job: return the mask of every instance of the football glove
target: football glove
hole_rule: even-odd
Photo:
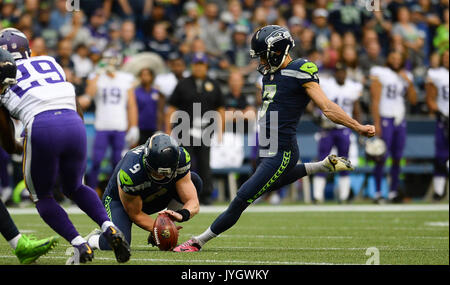
[[[151,231],[148,237],[148,241],[147,239],[148,244],[151,244],[154,248],[154,246],[158,246],[158,245],[154,236],[153,231]]]
[[[136,145],[139,140],[140,135],[139,128],[136,126],[132,126],[128,131],[125,137],[125,140],[129,146]]]

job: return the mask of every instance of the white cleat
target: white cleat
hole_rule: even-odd
[[[89,239],[93,236],[97,235],[101,235],[102,233],[103,232],[99,229],[97,228],[93,230],[86,236],[84,238],[88,243],[89,245]]]
[[[88,235],[83,238],[87,241],[88,241],[90,237],[94,236],[95,235],[101,235],[102,233],[103,232],[99,229],[97,228],[93,230],[88,234]]]
[[[333,155],[328,155],[323,161],[324,165],[330,172],[349,171],[350,171],[354,170],[354,168],[351,164],[351,163],[347,158],[343,157],[337,157],[336,155],[332,154]]]

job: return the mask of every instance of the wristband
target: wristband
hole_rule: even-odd
[[[184,222],[190,219],[190,211],[186,209],[182,209],[175,212],[179,213],[182,217],[181,223],[182,222]]]

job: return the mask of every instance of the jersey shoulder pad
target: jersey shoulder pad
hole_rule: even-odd
[[[180,158],[177,170],[177,176],[180,175],[186,174],[190,169],[191,164],[191,160],[189,152],[183,147],[180,147]]]
[[[377,77],[381,77],[381,76],[385,71],[385,67],[379,66],[373,66],[372,68],[371,66],[370,73],[369,71],[370,76]]]
[[[281,69],[281,74],[285,76],[294,77],[298,79],[304,83],[311,81],[319,82],[318,73],[318,69],[317,65],[313,62],[301,58],[293,61],[289,64],[282,71]]]
[[[127,82],[128,83],[133,83],[134,79],[134,76],[132,74],[125,72],[120,71],[120,75],[123,81]]]
[[[128,152],[125,156],[121,162],[120,168],[117,174],[117,182],[125,193],[132,194],[136,194],[137,191],[143,187],[137,187],[144,182],[142,177],[147,177],[143,174],[145,174],[145,170],[141,161],[141,156],[139,152],[139,147],[136,147]]]

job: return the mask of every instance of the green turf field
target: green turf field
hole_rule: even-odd
[[[366,253],[368,248],[375,247],[379,250],[379,264],[449,264],[449,220],[448,203],[439,205],[377,206],[368,205],[348,206],[252,206],[242,216],[237,225],[209,243],[199,253],[184,253],[162,252],[146,245],[147,233],[136,226],[133,227],[132,256],[128,264],[195,264],[208,265],[212,264],[259,265],[333,264],[365,264],[370,257]],[[55,233],[43,222],[37,214],[28,214],[12,209],[12,217],[22,232],[33,234],[40,239]],[[184,228],[180,232],[179,243],[183,242],[193,235],[203,232],[223,208],[209,207],[190,221],[183,224]],[[70,244],[61,239],[59,245],[52,251],[38,260],[37,264],[64,264],[68,257],[65,253]],[[76,210],[70,217],[82,235],[88,234],[96,225],[83,214],[78,214]],[[18,264],[18,261],[4,239],[0,239],[0,264]],[[96,251],[93,264],[117,264],[112,252],[104,252]],[[265,212],[272,208],[274,212]]]

